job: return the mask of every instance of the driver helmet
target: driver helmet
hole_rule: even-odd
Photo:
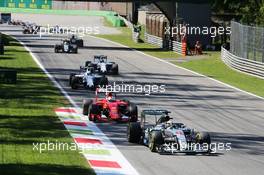
[[[91,72],[88,68],[86,71],[86,75],[92,74],[91,73]]]
[[[106,98],[108,101],[113,99],[113,95],[110,91],[106,96]]]
[[[100,58],[100,63],[104,63],[104,59],[102,58]]]
[[[171,127],[173,124],[172,120],[170,120],[166,122],[166,128]]]
[[[94,68],[92,67],[89,69],[90,73],[94,73]]]

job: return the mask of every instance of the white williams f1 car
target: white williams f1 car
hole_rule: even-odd
[[[92,68],[85,68],[81,67],[80,69],[80,73],[79,74],[71,73],[69,79],[69,85],[70,85],[72,89],[78,89],[79,87],[83,87],[86,89],[97,90],[95,89],[99,87],[101,88],[105,88],[108,83],[108,79],[105,75],[101,75],[95,72],[94,71]]]
[[[119,71],[118,66],[119,65],[114,62],[108,62],[107,56],[101,55],[97,56],[94,56],[94,58],[93,62],[90,61],[86,61],[85,66],[86,67],[91,67],[95,69],[93,70],[96,70],[101,73],[103,74],[107,74],[118,75]]]

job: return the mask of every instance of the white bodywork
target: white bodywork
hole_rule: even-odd
[[[63,46],[64,52],[68,52],[69,50],[69,44],[65,43],[64,44]]]
[[[106,63],[102,62],[104,63],[98,63],[100,67],[101,72],[105,73],[107,71],[106,67]]]

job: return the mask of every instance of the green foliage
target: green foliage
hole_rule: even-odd
[[[264,26],[264,0],[245,0],[241,1],[237,0],[214,0],[212,4],[212,9],[217,13],[230,13],[234,15],[238,15],[241,16],[241,22],[245,24],[252,25],[259,25]]]
[[[210,52],[209,54],[205,55],[203,59],[187,61],[182,63],[178,62],[173,62],[173,63],[185,68],[189,69],[207,76],[223,82],[231,85],[238,88],[257,95],[264,97],[264,80],[247,74],[236,71],[230,68],[224,64],[220,57],[220,53],[218,52]]]

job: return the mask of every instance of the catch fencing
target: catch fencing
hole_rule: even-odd
[[[264,28],[260,27],[255,27],[251,26],[243,25],[237,22],[232,21],[231,23],[231,27],[232,31],[230,39],[230,52],[235,55],[242,58],[246,59],[260,62],[264,63]]]

